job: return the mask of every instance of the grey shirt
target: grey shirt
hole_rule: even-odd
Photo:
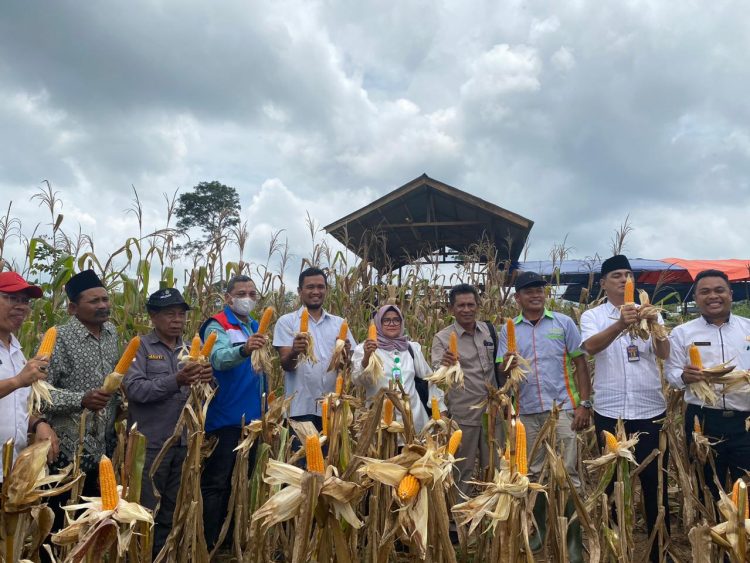
[[[147,437],[147,448],[161,448],[166,440],[173,434],[178,419],[189,395],[190,386],[179,386],[176,379],[181,346],[190,347],[183,342],[174,349],[162,342],[153,330],[152,332],[142,337],[135,359],[123,381],[123,385],[128,402],[128,426],[137,423],[137,429]],[[184,434],[179,445],[186,445],[186,438]]]

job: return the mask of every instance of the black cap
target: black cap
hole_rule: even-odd
[[[65,290],[69,300],[74,302],[82,292],[91,288],[104,287],[104,285],[92,268],[81,272],[71,277],[65,285]]]
[[[632,269],[628,259],[625,255],[616,255],[609,258],[602,262],[601,271],[601,275],[604,276],[613,271],[620,270],[624,269],[632,271]]]
[[[547,283],[542,276],[534,272],[525,271],[518,274],[515,281],[515,290],[517,291],[524,288],[531,287],[546,286]]]
[[[172,306],[179,305],[183,306],[184,310],[190,310],[191,308],[185,301],[181,293],[176,288],[164,288],[166,289],[161,289],[151,294],[146,304],[147,309],[160,309]]]

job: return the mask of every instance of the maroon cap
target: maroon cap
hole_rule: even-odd
[[[24,292],[32,298],[41,298],[43,294],[42,288],[30,284],[17,273],[8,271],[0,273],[0,292],[9,293],[13,293]]]

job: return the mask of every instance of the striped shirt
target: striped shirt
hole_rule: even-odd
[[[593,379],[593,398],[594,410],[601,415],[611,418],[621,418],[625,420],[639,420],[652,418],[664,412],[666,408],[659,371],[651,340],[633,339],[626,335],[620,335],[608,347],[595,355],[595,371]],[[582,313],[580,324],[583,342],[603,331],[616,322],[620,317],[619,309],[608,302]],[[628,346],[637,346],[639,361],[628,361]],[[660,316],[659,323],[664,324]]]
[[[683,390],[686,386],[681,378],[684,366],[689,364],[688,346],[695,343],[700,352],[703,365],[707,367],[713,367],[726,362],[731,362],[737,370],[750,370],[750,319],[730,314],[729,320],[720,326],[709,323],[702,316],[674,328],[670,334],[671,352],[665,367],[665,376],[671,385]],[[726,394],[722,394],[722,386],[716,385],[715,387],[719,400],[712,408],[749,412],[750,408],[750,386],[746,385],[739,390]],[[703,406],[702,401],[687,388],[684,397],[687,403]]]
[[[526,414],[542,413],[551,410],[554,401],[562,410],[570,410],[578,405],[579,399],[570,359],[582,355],[580,334],[574,321],[567,316],[547,309],[535,325],[519,314],[514,320],[518,354],[529,362],[531,368],[520,386],[519,413]],[[507,350],[507,327],[504,325],[498,336],[498,352],[497,361],[501,363]]]

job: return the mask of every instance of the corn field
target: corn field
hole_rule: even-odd
[[[171,534],[156,561],[338,561],[521,562],[566,560],[566,530],[573,518],[581,523],[589,562],[633,562],[645,560],[653,542],[677,561],[747,561],[747,493],[743,484],[714,503],[691,463],[685,444],[682,394],[663,384],[668,407],[659,449],[651,454],[662,469],[660,486],[668,489],[672,526],[669,538],[661,516],[653,537],[645,537],[637,468],[631,457],[634,436],[617,435],[603,453],[599,451],[593,429],[579,434],[580,468],[585,493],[578,495],[555,447],[556,409],[528,453],[541,449],[546,452],[542,483],[531,483],[525,473],[526,454],[516,418],[507,414],[508,397],[488,390],[486,416],[502,418],[508,440],[500,446],[499,467],[479,468],[473,496],[461,499],[455,488],[453,467],[458,425],[437,415],[417,434],[403,389],[392,385],[367,404],[345,365],[340,371],[341,389],[320,399],[325,405],[325,433],[319,436],[312,424],[289,421],[280,363],[273,355],[263,418],[247,422],[237,448],[229,509],[217,548],[210,554],[203,537],[200,472],[212,445],[205,435],[205,414],[212,390],[194,387],[172,437],[176,441],[186,428],[189,439]],[[279,316],[298,307],[284,280],[297,278],[289,269],[292,252],[277,233],[270,241],[265,263],[246,263],[247,229],[244,225],[189,262],[174,252],[178,234],[172,227],[173,202],[168,201],[164,224],[156,230],[145,230],[137,194],[132,209],[140,230],[109,255],[97,254],[91,237],[66,233],[56,194],[48,187],[37,196],[50,215],[50,223],[27,234],[9,210],[0,223],[0,258],[13,237],[25,247],[25,261],[5,264],[43,287],[45,297],[36,301],[18,336],[28,358],[48,327],[65,323],[64,283],[76,272],[91,267],[103,278],[111,296],[112,318],[122,342],[151,330],[145,308],[146,297],[158,287],[178,287],[191,305],[186,335],[193,335],[201,322],[221,307],[224,281],[238,273],[252,276],[262,297],[256,311],[272,305]],[[42,549],[55,561],[151,561],[151,514],[139,504],[145,449],[144,436],[120,423],[112,469],[101,468],[102,498],[81,500],[78,462],[56,475],[46,474],[47,443],[31,444],[12,465],[12,445],[4,445],[0,561],[37,560]],[[468,282],[482,289],[479,317],[498,326],[518,313],[506,264],[495,261],[496,250],[482,241],[449,272],[416,261],[400,279],[374,272],[367,262],[349,254],[332,249],[309,217],[311,248],[301,265],[323,267],[330,277],[325,309],[346,319],[357,342],[365,339],[373,312],[382,304],[395,303],[403,310],[406,333],[429,350],[434,334],[451,322],[445,287]],[[527,541],[534,526],[532,508],[538,494],[549,498],[549,529],[542,553],[532,554]],[[48,539],[52,519],[48,496],[71,490],[74,524]],[[546,307],[579,319],[582,312],[597,302],[568,303],[556,298],[554,275]],[[711,458],[710,443],[695,439],[700,455]],[[552,250],[553,260],[566,258],[563,245]],[[581,299],[597,294],[592,278]],[[573,499],[575,513],[565,515],[565,498]],[[612,497],[603,492],[610,479],[616,480]],[[458,545],[450,540],[451,527],[456,526]],[[295,435],[304,446],[297,451],[291,444]],[[394,422],[393,411],[400,413],[402,422]],[[255,447],[254,467],[248,456]],[[618,508],[614,521],[609,506]],[[481,265],[478,256],[491,258]]]

